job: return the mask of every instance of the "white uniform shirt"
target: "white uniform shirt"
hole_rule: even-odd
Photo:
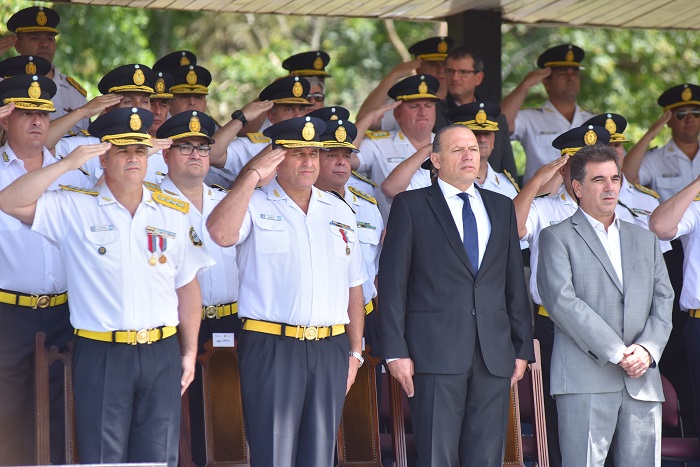
[[[477,180],[476,182],[480,188],[486,189],[492,191],[502,194],[513,200],[518,193],[518,192],[514,184],[510,181],[506,175],[495,171],[487,161],[487,172],[482,184]]]
[[[67,291],[67,285],[63,261],[59,250],[43,237],[31,231],[31,227],[0,211],[0,232],[2,239],[0,243],[0,261],[2,273],[0,277],[0,288],[29,295],[57,294]],[[0,191],[28,172],[24,169],[24,162],[18,158],[10,146],[6,144],[0,148]],[[90,185],[87,177],[79,171],[75,170],[63,175],[55,182],[50,185],[49,190],[58,190],[60,185],[69,185],[85,187]],[[43,154],[43,167],[59,161],[45,148]]]
[[[232,180],[235,180],[244,166],[255,156],[268,146],[271,142],[270,138],[263,137],[262,134],[255,133],[249,135],[260,135],[262,142],[253,142],[249,136],[239,137],[233,140],[228,146],[226,152],[227,158],[222,171]]]
[[[684,310],[695,309],[700,309],[700,202],[695,201],[690,203],[679,224],[676,238],[686,235],[683,239],[684,252],[683,281],[682,289],[679,301],[680,308]]]
[[[324,326],[349,323],[348,308],[349,287],[359,286],[367,280],[357,233],[355,216],[345,203],[334,196],[313,187],[308,210],[306,214],[288,197],[275,178],[266,186],[254,191],[240,231],[237,259],[240,273],[239,317],[303,326]],[[348,247],[351,255],[346,255]]]
[[[238,293],[238,268],[236,262],[236,251],[235,246],[223,248],[213,242],[206,228],[206,221],[214,208],[225,197],[226,193],[203,185],[203,212],[199,212],[192,202],[188,214],[190,222],[201,241],[206,245],[207,251],[214,260],[216,264],[210,268],[199,272],[197,277],[200,285],[203,306],[225,304],[237,301]],[[175,196],[184,200],[190,202],[175,185],[167,175],[160,187],[166,194]]]
[[[51,115],[52,120],[58,118],[80,107],[84,106],[87,102],[86,97],[75,87],[68,81],[67,76],[63,74],[53,66],[54,74],[53,81],[55,82],[57,89],[55,96],[51,99],[57,111]],[[84,118],[70,129],[76,133],[83,129],[87,129],[90,122],[88,118]]]
[[[365,136],[360,147],[360,151],[357,155],[361,163],[357,171],[370,173],[372,179],[379,185],[381,184],[396,166],[418,151],[400,130],[390,131],[389,136],[373,139]],[[391,201],[378,190],[376,196],[382,217],[387,220],[391,205]],[[428,172],[419,168],[417,172]],[[431,134],[431,143],[435,135]],[[425,175],[421,173],[418,177]]]
[[[662,202],[667,200],[686,186],[700,175],[700,149],[692,161],[679,149],[672,139],[664,146],[647,152],[642,161],[639,172],[639,178],[640,184],[648,186],[658,193]]]
[[[376,198],[376,192],[379,190],[376,184],[370,179],[359,173],[353,170],[348,181],[345,185],[346,191],[349,186],[351,186],[371,196]]]
[[[115,200],[106,183],[100,185],[98,196],[68,191],[47,192],[39,198],[32,229],[57,244],[65,261],[71,312],[71,323],[75,328],[99,332],[118,330],[136,330],[161,326],[175,326],[179,322],[177,289],[190,283],[201,269],[214,265],[204,246],[195,246],[196,241],[187,214],[154,202],[150,191],[143,187],[143,197],[133,217],[124,207]],[[159,229],[169,236],[162,252],[157,240],[155,253],[149,252],[147,231],[148,227]],[[164,255],[168,260],[164,263],[149,264],[149,258]]]
[[[560,156],[560,151],[552,147],[552,141],[561,134],[573,128],[579,127],[587,120],[595,115],[577,105],[572,122],[568,121],[554,106],[548,99],[540,109],[521,109],[517,114],[511,139],[519,141],[522,145],[526,154],[526,168],[524,176],[524,182],[528,181],[541,166],[553,161]]]
[[[652,195],[642,191],[629,183],[623,174],[621,188],[619,195],[619,201],[629,208],[635,215],[635,223],[649,231],[649,217],[659,204],[659,200]],[[660,248],[663,253],[670,251],[672,247],[670,242],[659,240]]]

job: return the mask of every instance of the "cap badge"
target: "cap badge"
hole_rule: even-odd
[[[318,56],[314,59],[313,63],[313,67],[315,70],[319,70],[323,69],[323,59],[319,56]]]
[[[421,82],[418,87],[418,90],[419,94],[427,94],[428,92],[428,85],[424,82],[426,81],[421,81]]]
[[[145,83],[145,76],[142,70],[139,68],[138,70],[137,68],[133,75],[133,83],[139,86]]]
[[[605,128],[610,132],[608,133],[612,134],[616,133],[617,128],[615,123],[613,119],[608,117],[605,123]]]
[[[692,96],[692,90],[688,87],[687,87],[682,91],[681,95],[681,99],[684,101],[688,101],[691,100]]]
[[[481,125],[485,123],[487,119],[487,115],[485,111],[481,108],[477,113],[475,117],[475,119],[476,123]]]
[[[574,52],[570,49],[566,52],[565,61],[569,62],[573,62],[574,60]]]
[[[190,132],[196,133],[200,133],[201,127],[200,121],[198,117],[193,115],[190,119],[189,124],[189,128]]]
[[[129,124],[129,128],[130,126],[131,130],[136,131],[140,130],[142,126],[142,122],[138,113],[133,113],[130,117]]]
[[[30,61],[26,64],[25,69],[26,74],[30,74],[32,75],[36,73],[36,65],[31,61]]]
[[[164,80],[163,78],[159,78],[156,82],[155,87],[155,89],[157,93],[163,93],[165,90],[165,85]]]
[[[438,53],[446,53],[448,50],[448,45],[446,41],[443,40],[438,43],[437,48]]]
[[[302,136],[304,140],[309,141],[313,139],[315,135],[315,129],[313,123],[309,122],[306,122],[303,129],[302,130]]]
[[[189,85],[193,85],[197,83],[197,75],[193,70],[189,70],[186,76],[186,81]]]
[[[333,114],[334,115],[331,115],[329,120],[332,121],[339,120],[339,117],[337,115]]]
[[[302,84],[298,81],[296,81],[293,86],[292,91],[294,97],[298,97],[302,96],[303,92],[303,88]]]
[[[341,143],[345,142],[347,135],[345,128],[342,126],[338,126],[338,127],[335,132],[335,137],[337,141]]]
[[[597,136],[594,130],[590,130],[585,133],[584,137],[584,141],[586,145],[592,145],[596,144],[597,140]]]
[[[41,90],[40,86],[38,82],[34,81],[35,82],[32,82],[28,90],[28,95],[30,98],[37,99],[41,97]]]
[[[37,14],[36,18],[36,22],[39,26],[43,26],[46,25],[47,21],[47,17],[43,10],[40,10]]]
[[[183,55],[180,60],[180,66],[189,66],[190,64],[190,62],[187,56]]]

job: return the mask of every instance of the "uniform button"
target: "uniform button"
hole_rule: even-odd
[[[471,310],[472,315],[475,315],[476,314],[476,310],[474,309]]]

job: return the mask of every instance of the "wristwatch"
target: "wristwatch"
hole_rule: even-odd
[[[231,119],[234,120],[236,119],[241,121],[241,122],[244,127],[247,123],[247,120],[244,114],[243,114],[242,110],[235,110],[231,115]]]
[[[360,368],[362,366],[364,362],[364,358],[363,358],[361,353],[359,352],[350,351],[349,354],[350,357],[354,357],[359,360],[360,364]]]

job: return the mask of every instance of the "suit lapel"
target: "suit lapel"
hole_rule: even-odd
[[[620,234],[621,254],[623,278],[629,277],[633,274],[632,267],[633,260],[635,256],[634,254],[636,247],[636,237],[630,228],[631,226],[624,222],[621,222]]]
[[[474,273],[460,237],[453,217],[450,211],[442,191],[437,183],[433,183],[427,193],[426,199],[438,219],[448,241],[458,257],[474,276]]]
[[[498,212],[493,202],[493,198],[483,193],[488,190],[481,189],[477,187],[486,210],[491,226],[491,230],[482,261],[481,263],[480,270],[492,263],[491,256],[502,254],[503,252],[499,252],[497,244],[500,237],[503,226],[502,220],[503,218],[503,214]]]
[[[575,229],[584,240],[587,245],[598,259],[618,289],[623,292],[622,286],[608,255],[605,250],[601,242],[590,223],[583,213],[580,208],[574,213],[571,219]]]

